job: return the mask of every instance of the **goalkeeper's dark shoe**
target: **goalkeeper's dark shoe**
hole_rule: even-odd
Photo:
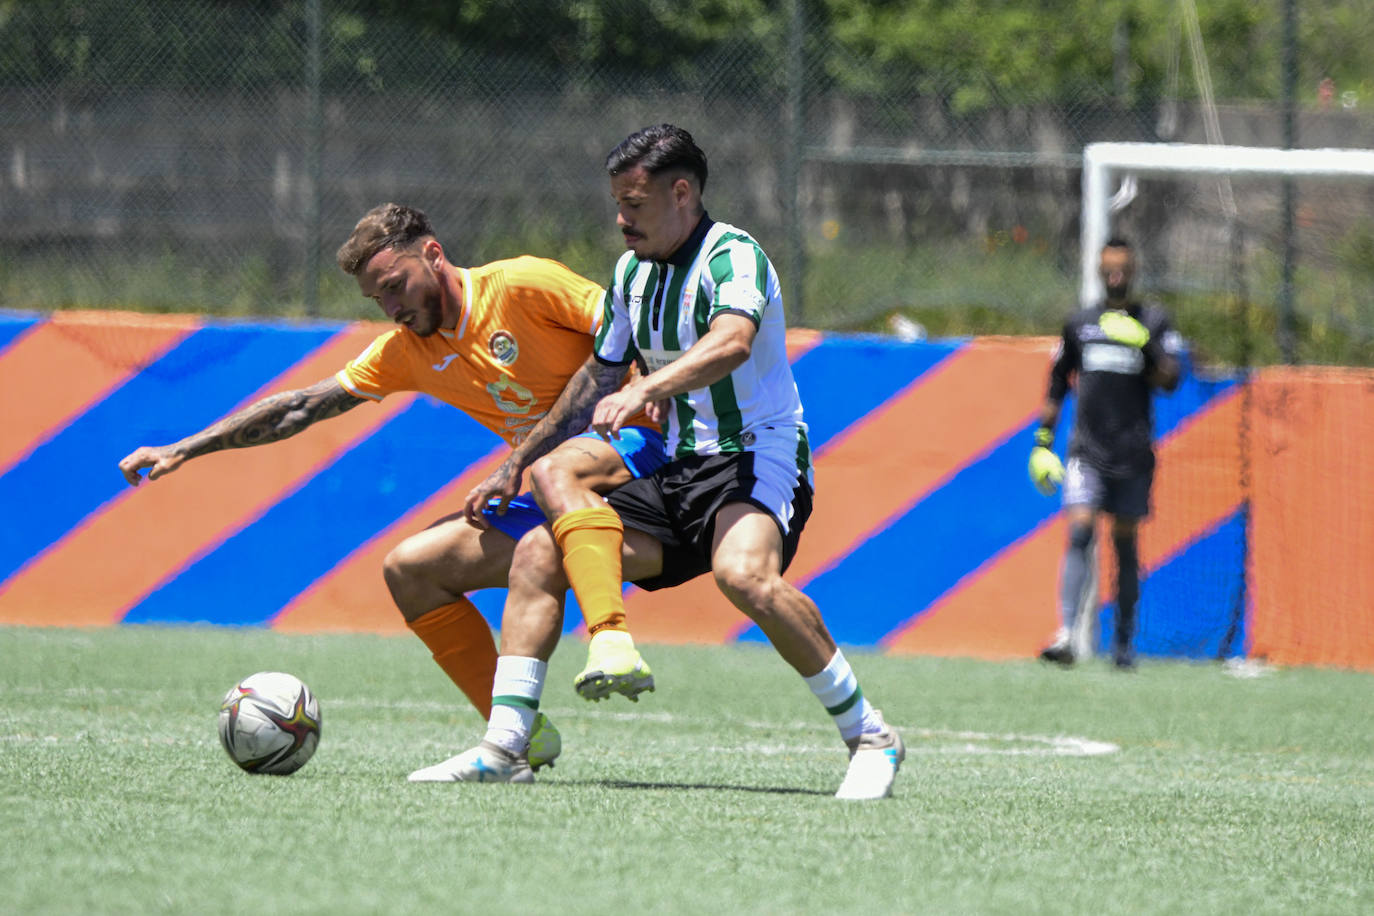
[[[1118,650],[1113,653],[1113,663],[1116,669],[1124,671],[1132,671],[1136,669],[1136,660],[1134,652],[1127,650]]]
[[[1039,658],[1044,661],[1050,662],[1064,666],[1072,666],[1076,659],[1075,653],[1072,647],[1069,631],[1062,629],[1057,634],[1053,643],[1040,651]]]

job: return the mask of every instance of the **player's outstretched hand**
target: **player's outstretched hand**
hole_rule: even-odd
[[[138,486],[142,482],[141,470],[148,468],[148,479],[153,480],[175,471],[185,460],[184,456],[166,447],[151,447],[145,446],[139,448],[121,460],[118,466],[126,481],[133,486]]]
[[[481,529],[487,529],[489,525],[482,513],[492,499],[499,500],[495,510],[498,514],[504,514],[509,503],[518,493],[521,480],[521,471],[506,460],[481,483],[469,492],[464,505],[464,515],[470,523]]]
[[[1137,348],[1143,348],[1150,341],[1150,332],[1142,323],[1125,312],[1118,310],[1107,310],[1101,316],[1098,323],[1103,332],[1110,340]]]

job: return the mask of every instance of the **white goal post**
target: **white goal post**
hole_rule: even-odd
[[[1374,150],[1344,149],[1285,149],[1218,145],[1127,142],[1104,142],[1088,144],[1083,151],[1082,185],[1080,306],[1088,307],[1100,301],[1104,293],[1098,271],[1099,252],[1110,235],[1112,186],[1120,175],[1179,174],[1230,176],[1242,175],[1278,177],[1374,177]]]

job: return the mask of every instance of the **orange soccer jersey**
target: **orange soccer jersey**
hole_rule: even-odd
[[[339,382],[356,396],[377,400],[398,391],[420,391],[457,407],[513,445],[518,445],[550,408],[570,378],[592,353],[594,334],[601,321],[603,288],[554,260],[523,256],[472,268],[460,268],[465,301],[457,327],[423,338],[401,327],[377,337],[363,353],[335,375]]]

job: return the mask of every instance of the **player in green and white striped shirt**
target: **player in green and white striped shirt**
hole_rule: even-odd
[[[701,201],[707,174],[706,157],[685,130],[667,124],[638,130],[612,151],[606,164],[627,250],[617,265],[592,359],[574,376],[544,421],[571,436],[587,425],[610,439],[639,411],[665,400],[669,462],[657,472],[612,492],[606,514],[623,521],[623,576],[648,590],[676,585],[710,571],[724,594],[759,626],[831,715],[851,753],[848,770],[836,796],[854,800],[887,797],[905,753],[900,737],[869,702],[811,599],[783,578],[812,507],[812,471],[801,405],[787,358],[783,309],[777,273],[756,241],[740,229],[710,220]],[[542,690],[546,664],[561,631],[561,597],[570,584],[582,604],[619,600],[620,558],[567,547],[556,526],[534,530],[519,542],[512,574],[488,731],[482,743],[459,757],[455,778],[466,781],[533,781],[523,756]],[[591,636],[588,667],[574,683],[589,700],[620,692],[634,699],[642,662],[624,630],[605,630]],[[615,392],[631,362],[641,363],[643,376]],[[535,463],[532,477],[538,494],[540,465]]]
[[[622,366],[638,358],[653,372],[671,365],[708,333],[715,319],[727,314],[745,317],[756,327],[751,357],[709,386],[677,394],[667,417],[668,452],[672,455],[737,453],[749,450],[781,451],[796,459],[798,472],[810,480],[810,464],[801,405],[787,358],[781,288],[775,269],[756,241],[745,232],[727,224],[714,222],[704,212],[688,240],[665,260],[641,259],[632,249],[621,257],[605,302],[605,314],[594,351],[601,362]]]

